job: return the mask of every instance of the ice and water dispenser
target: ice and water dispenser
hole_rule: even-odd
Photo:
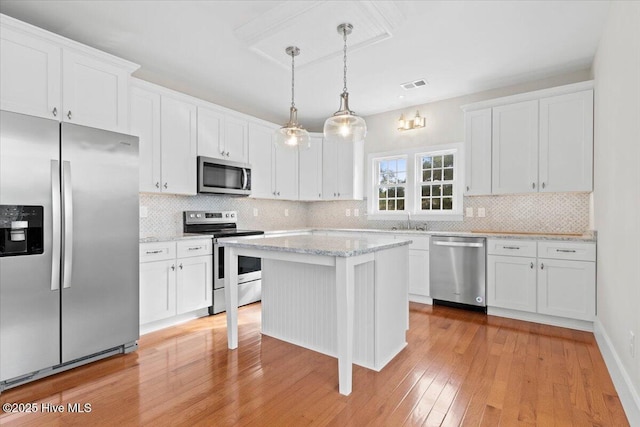
[[[43,254],[43,206],[35,206],[0,205],[0,257]]]

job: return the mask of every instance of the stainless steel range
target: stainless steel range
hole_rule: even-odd
[[[213,304],[209,309],[209,314],[215,314],[225,311],[224,282],[224,248],[218,245],[218,240],[222,238],[228,238],[252,236],[261,237],[265,231],[247,230],[238,230],[237,225],[237,211],[214,212],[210,211],[183,211],[183,232],[188,233],[193,233],[209,235],[213,238]],[[239,257],[238,264],[239,305],[244,305],[261,300],[261,259],[252,257]]]

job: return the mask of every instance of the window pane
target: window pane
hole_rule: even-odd
[[[422,186],[422,196],[430,196],[431,194],[431,187],[427,185],[426,186]]]
[[[441,181],[442,179],[442,170],[440,169],[433,171],[433,181]]]
[[[444,169],[444,180],[453,180],[453,169]]]
[[[386,210],[386,200],[380,200],[379,203],[379,210]]]
[[[380,171],[384,171],[384,170],[388,169],[388,166],[386,161],[380,161],[379,165],[379,169]]]
[[[443,190],[443,195],[446,196],[451,196],[452,194],[453,185],[449,184],[442,186]]]
[[[378,197],[381,198],[385,198],[386,196],[387,189],[384,187],[380,187]]]
[[[440,210],[440,198],[432,198],[431,201],[431,206],[432,210]]]
[[[394,187],[390,187],[388,190],[388,197],[391,198],[396,197],[396,188]]]
[[[444,156],[444,167],[453,167],[453,160],[454,162],[453,156],[454,158],[453,154],[449,154]]]
[[[402,198],[404,198],[405,194],[405,190],[404,187],[397,187],[397,197]]]
[[[406,183],[406,172],[399,172],[397,176],[397,183]]]
[[[434,156],[433,159],[433,167],[436,168],[441,168],[442,166],[442,156]]]
[[[424,210],[429,210],[430,208],[430,199],[428,198],[425,198],[421,199],[421,209]]]
[[[388,200],[388,210],[396,210],[396,201],[394,200]]]
[[[440,196],[441,194],[441,186],[439,185],[433,185],[432,188],[431,192],[433,196]]]
[[[422,180],[423,182],[427,182],[431,181],[431,171],[424,171],[423,173]]]
[[[397,167],[399,172],[403,172],[407,170],[406,167],[406,159],[398,159],[397,162]]]
[[[430,169],[432,166],[432,158],[430,157],[423,157],[422,159],[423,169]]]
[[[442,204],[443,203],[442,209],[445,210],[452,210],[452,198],[448,197],[445,197],[444,196]]]
[[[404,201],[403,199],[399,199],[398,201],[397,199],[397,210],[404,210]]]

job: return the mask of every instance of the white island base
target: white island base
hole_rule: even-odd
[[[408,241],[309,236],[289,236],[285,238],[269,238],[258,240],[224,242],[225,250],[225,271],[237,272],[237,255],[255,256],[263,259],[262,288],[262,326],[264,334],[338,358],[339,392],[347,396],[352,390],[352,362],[379,371],[406,346],[406,331],[408,327]],[[237,348],[237,293],[230,284],[237,281],[237,274],[227,274],[225,286],[232,291],[226,293],[229,348]]]

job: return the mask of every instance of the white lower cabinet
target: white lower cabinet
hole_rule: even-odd
[[[494,255],[487,256],[487,305],[492,306],[506,308],[530,312],[536,312],[536,258]]]
[[[409,294],[411,294],[429,297],[429,251],[417,250],[413,250],[409,249]]]
[[[140,245],[140,324],[142,325],[211,306],[212,302],[213,273],[212,268],[212,239],[195,239],[193,240],[146,243]]]
[[[538,313],[589,321],[593,321],[595,314],[595,262],[548,259],[540,258],[538,264]]]

